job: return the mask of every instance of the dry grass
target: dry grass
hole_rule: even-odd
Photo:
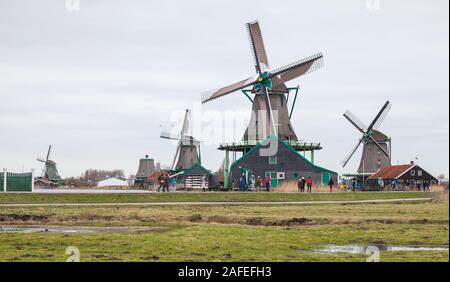
[[[287,182],[284,182],[280,184],[279,185],[276,189],[275,191],[277,192],[286,193],[298,192],[297,182],[291,181]],[[313,186],[312,191],[313,192],[329,192],[329,186]],[[345,190],[343,190],[339,189],[336,185],[333,188],[333,192],[345,192]],[[305,192],[307,190],[306,186],[305,188]]]
[[[435,185],[430,188],[431,192],[434,192],[434,197],[433,195],[432,202],[435,203],[448,203],[449,201],[449,192],[448,187],[444,186]]]

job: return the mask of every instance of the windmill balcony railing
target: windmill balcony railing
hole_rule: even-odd
[[[283,142],[294,148],[298,150],[318,150],[321,148],[320,143],[306,142],[299,140],[283,140]],[[228,149],[238,148],[253,147],[259,144],[262,141],[254,140],[245,140],[247,141],[231,142],[225,143],[221,143],[219,149],[225,150]]]

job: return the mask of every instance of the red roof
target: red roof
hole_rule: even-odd
[[[369,177],[368,180],[372,180],[380,178],[383,179],[395,179],[414,166],[410,164],[407,165],[402,165],[388,166],[381,169],[380,170]]]

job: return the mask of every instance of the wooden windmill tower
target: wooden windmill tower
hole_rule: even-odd
[[[385,167],[391,165],[391,138],[378,130],[381,124],[384,120],[392,107],[391,103],[387,101],[372,122],[368,127],[354,115],[349,111],[344,112],[344,116],[362,135],[356,146],[342,162],[343,167],[345,167],[357,150],[362,143],[363,145],[363,152],[361,158],[359,167],[357,172],[361,174],[372,174]]]
[[[263,140],[270,136],[277,136],[284,140],[290,140],[297,141],[298,139],[290,120],[297,96],[298,88],[288,88],[285,83],[299,77],[311,72],[323,66],[323,57],[321,53],[306,58],[273,70],[269,70],[269,64],[258,20],[246,24],[254,60],[256,75],[225,87],[207,92],[203,93],[202,98],[202,103],[206,103],[229,94],[241,90],[249,98],[252,103],[252,117],[243,138],[244,141],[258,141]],[[296,89],[294,100],[290,113],[288,109],[288,102],[290,91]],[[253,99],[250,95],[254,95]]]
[[[56,163],[52,160],[50,160],[51,149],[52,147],[53,146],[49,145],[48,151],[45,159],[39,157],[36,159],[40,162],[44,163],[44,167],[43,167],[41,179],[48,184],[51,184],[55,185],[59,183],[62,180],[60,176],[56,167]]]
[[[189,129],[190,111],[186,110],[185,116],[181,130],[179,134],[175,136],[171,134],[166,132],[162,132],[160,137],[164,139],[174,140],[178,141],[178,143],[174,158],[172,164],[172,170],[185,170],[191,167],[196,164],[201,163],[200,150],[200,142],[188,134]]]

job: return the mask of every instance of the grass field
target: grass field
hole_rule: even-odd
[[[272,201],[284,202],[303,201],[332,201],[347,200],[345,201],[358,200],[390,199],[405,198],[422,198],[431,197],[433,193],[413,192],[375,192],[353,193],[315,193],[309,194],[301,193],[267,193],[263,192],[257,193],[233,193],[229,192],[223,193],[219,192],[215,193],[159,193],[137,194],[70,194],[66,193],[54,194],[8,193],[0,193],[0,204],[27,203],[136,203],[169,202],[245,202]]]
[[[447,202],[439,203],[366,204],[339,205],[335,204],[302,206],[292,205],[268,206],[261,205],[215,206],[184,205],[166,206],[48,207],[0,207],[0,226],[66,226],[70,227],[89,226],[99,228],[95,233],[53,233],[49,232],[31,233],[0,233],[0,261],[66,261],[65,249],[70,245],[80,248],[81,261],[366,261],[368,255],[343,253],[331,254],[319,254],[312,251],[328,244],[347,245],[385,245],[415,247],[449,247],[449,207]],[[190,201],[222,201],[226,199],[230,201],[301,201],[397,198],[415,198],[432,195],[421,193],[359,193],[313,194],[309,195],[265,193],[258,194],[218,193],[203,194],[85,195],[62,195],[0,194],[0,203],[43,202],[47,203],[72,202],[79,200],[91,202],[132,201],[138,202],[155,201],[179,201],[184,198]],[[448,251],[381,251],[380,261],[449,261]],[[130,232],[123,230],[108,231],[106,227],[149,227],[148,231]]]

